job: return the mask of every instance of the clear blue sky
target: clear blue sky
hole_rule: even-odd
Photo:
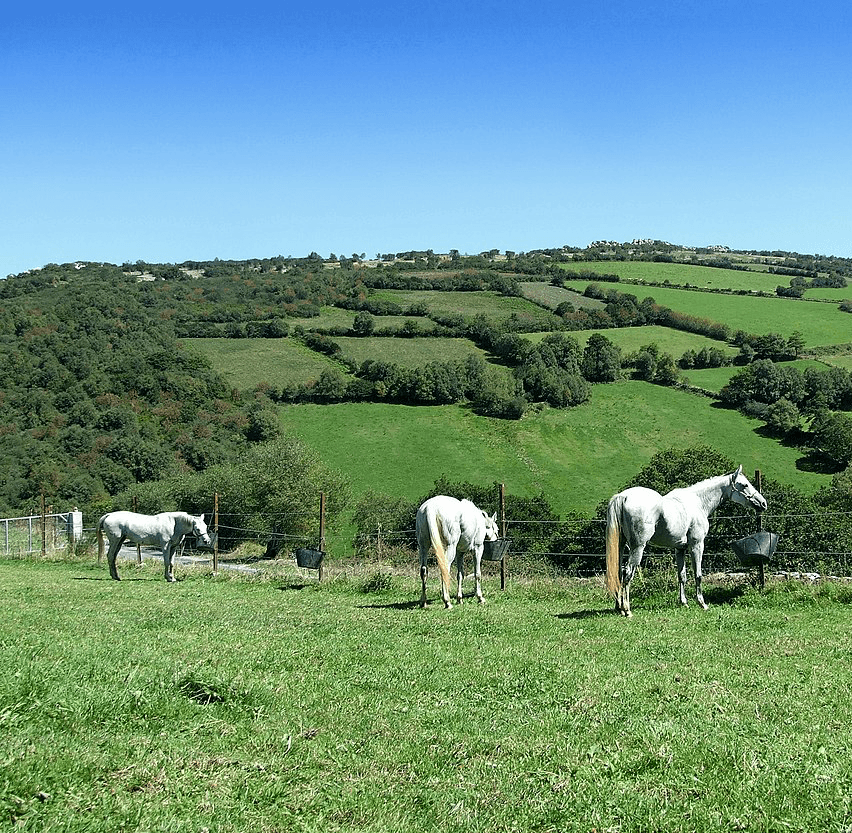
[[[53,261],[172,262],[199,259],[393,252],[415,249],[516,250],[648,237],[683,243],[852,256],[852,4],[844,2],[766,2],[750,0],[474,2],[438,0],[403,2],[297,0],[293,2],[48,4],[34,0],[5,9],[0,29],[0,277]]]

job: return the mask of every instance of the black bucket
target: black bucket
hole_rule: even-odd
[[[502,561],[509,550],[510,544],[510,539],[504,538],[492,541],[486,540],[484,543],[483,554],[483,558],[488,561],[493,561],[497,562]]]
[[[209,544],[205,544],[200,537],[195,539],[196,548],[200,550],[206,550],[213,551],[218,539],[218,532],[213,532],[209,534]]]
[[[298,567],[313,569],[319,569],[321,568],[324,555],[323,551],[314,549],[300,548],[295,553]]]
[[[749,567],[764,564],[773,557],[778,543],[778,534],[770,532],[758,532],[731,543],[731,546],[743,565]]]

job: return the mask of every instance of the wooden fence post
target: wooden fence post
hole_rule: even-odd
[[[218,570],[218,539],[219,517],[219,498],[218,493],[214,493],[214,506],[213,529],[214,533],[213,554],[213,574],[216,575]]]
[[[320,496],[320,510],[319,533],[319,551],[325,553],[325,516],[326,496],[323,491]],[[320,561],[318,580],[321,582],[323,578],[323,560]]]
[[[765,586],[765,573],[764,558],[760,558],[759,563],[759,581],[761,590],[763,590]],[[762,474],[759,469],[755,471],[755,487],[762,495]],[[763,532],[763,513],[759,509],[757,512],[757,532]]]
[[[137,565],[142,565],[141,545],[138,543],[136,544],[137,558]],[[134,513],[138,511],[138,503],[137,496],[134,495],[132,501],[133,509]]]
[[[506,538],[506,523],[505,500],[505,483],[500,484],[499,494],[501,525],[501,537]],[[508,549],[504,554],[500,562],[500,570],[501,590],[505,590],[506,580],[506,563],[508,556]]]

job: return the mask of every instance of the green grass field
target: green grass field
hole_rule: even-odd
[[[561,303],[570,302],[576,309],[585,308],[600,308],[604,306],[604,302],[598,299],[588,298],[573,290],[555,286],[547,282],[520,282],[520,288],[524,297],[536,303],[555,310]]]
[[[266,383],[276,388],[289,384],[302,384],[318,379],[324,369],[339,367],[336,362],[306,347],[294,338],[212,339],[185,339],[190,346],[209,358],[216,370],[222,374],[231,385],[239,390],[250,390],[260,383]]]
[[[659,304],[693,316],[727,324],[732,332],[739,330],[759,335],[774,332],[787,337],[794,331],[802,332],[807,347],[829,345],[848,342],[852,326],[852,316],[829,304],[773,297],[769,298],[732,295],[653,287],[614,286],[619,291],[635,295],[640,301],[650,296]],[[582,292],[590,281],[567,281],[569,286]]]
[[[318,450],[327,463],[350,477],[356,496],[371,490],[414,500],[425,495],[439,477],[482,483],[505,482],[507,491],[527,496],[543,492],[559,513],[574,510],[590,514],[598,503],[622,488],[658,451],[708,443],[742,464],[748,473],[760,468],[766,477],[788,483],[810,494],[831,478],[796,468],[802,452],[755,433],[761,423],[734,412],[714,407],[710,399],[637,381],[625,381],[613,384],[593,386],[591,402],[569,410],[544,409],[530,412],[520,422],[483,418],[460,406],[415,407],[375,403],[346,403],[332,406],[306,405],[283,406],[280,410],[282,426]]]
[[[555,320],[552,314],[527,299],[500,295],[490,291],[471,291],[467,292],[424,290],[401,290],[382,289],[371,292],[371,299],[390,301],[406,308],[416,304],[425,304],[431,312],[445,314],[460,314],[467,318],[472,318],[481,314],[492,320],[502,322],[514,315],[525,321],[543,323],[550,327]]]
[[[614,274],[626,281],[641,281],[659,283],[667,281],[674,286],[684,286],[689,285],[703,289],[721,290],[726,289],[774,293],[778,285],[788,286],[790,277],[768,274],[763,271],[742,271],[677,263],[661,263],[637,261],[588,261],[579,261],[575,263],[560,263],[560,267],[569,272],[594,272],[600,274]],[[644,292],[641,286],[621,291]]]
[[[688,350],[699,351],[704,348],[716,348],[732,358],[738,354],[738,349],[719,341],[703,336],[660,326],[647,326],[575,331],[567,334],[577,340],[581,347],[585,347],[592,334],[599,334],[604,336],[621,349],[623,356],[634,353],[646,345],[656,343],[661,351],[671,354],[677,359]],[[530,333],[522,337],[536,344],[547,337],[550,333]]]
[[[505,592],[486,580],[487,604],[418,610],[415,574],[339,574],[320,585],[287,571],[253,580],[191,573],[168,586],[152,571],[130,567],[121,584],[107,579],[104,565],[0,561],[0,724],[3,741],[2,804],[8,828],[56,833],[112,833],[116,830],[236,833],[547,831],[846,831],[852,823],[848,733],[852,709],[847,687],[852,638],[849,589],[781,584],[762,594],[741,586],[706,583],[710,611],[676,608],[672,577],[634,582],[634,619],[616,617],[597,582],[512,580]]]
[[[342,357],[360,364],[364,361],[372,359],[390,362],[405,367],[418,367],[433,361],[447,362],[452,361],[462,361],[470,355],[477,355],[485,358],[487,353],[476,347],[469,339],[430,337],[426,338],[336,337],[334,339],[341,347]]]

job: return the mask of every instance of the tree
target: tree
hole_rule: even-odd
[[[811,428],[816,449],[838,466],[843,467],[849,466],[852,461],[852,418],[844,414],[831,412],[825,408],[816,413],[811,422]]]
[[[584,349],[581,365],[582,374],[588,380],[594,382],[613,382],[621,376],[621,351],[616,345],[603,335],[595,333],[590,336]]]
[[[764,419],[768,428],[776,435],[783,437],[801,428],[802,417],[797,407],[785,397],[781,398],[767,407],[764,413]]]
[[[355,317],[353,324],[353,330],[357,335],[364,336],[369,335],[374,331],[375,325],[374,317],[368,311],[359,311]]]
[[[800,331],[795,331],[788,337],[788,348],[793,354],[795,358],[798,358],[800,353],[804,348],[806,344],[804,337]]]

